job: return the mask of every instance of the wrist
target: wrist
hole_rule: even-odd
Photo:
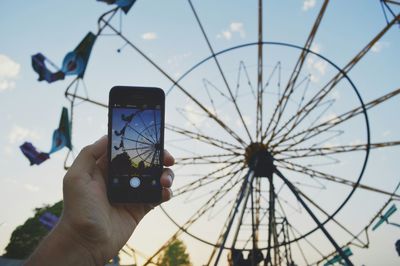
[[[101,265],[105,263],[94,254],[95,250],[93,250],[83,242],[77,233],[65,222],[61,219],[54,229],[49,233],[36,249],[26,262],[26,266],[35,265]]]

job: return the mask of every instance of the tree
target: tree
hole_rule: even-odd
[[[26,220],[24,224],[17,227],[13,232],[11,236],[10,241],[5,249],[3,256],[7,258],[20,259],[26,259],[35,249],[41,240],[46,236],[49,231],[45,226],[43,226],[39,219],[45,212],[49,212],[59,217],[62,211],[63,203],[64,202],[60,201],[51,206],[49,205],[39,208],[35,208],[34,211],[35,212],[34,216]]]
[[[169,244],[160,257],[158,261],[158,264],[162,266],[188,266],[192,265],[190,261],[190,258],[188,253],[186,253],[186,247],[184,243],[178,239],[175,239],[174,241]]]

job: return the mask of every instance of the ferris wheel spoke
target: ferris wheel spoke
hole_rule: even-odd
[[[175,164],[181,166],[196,165],[211,165],[228,164],[232,165],[235,164],[242,163],[245,161],[243,160],[238,160],[234,161],[229,161],[223,162],[215,161],[211,161],[193,162],[183,162],[177,163]]]
[[[302,234],[300,232],[292,223],[290,223],[289,219],[283,206],[281,202],[281,197],[276,196],[277,200],[278,206],[282,214],[285,218],[287,222],[288,229],[291,233],[293,237],[293,239],[297,239],[301,237]],[[296,244],[301,254],[303,259],[306,263],[306,265],[311,265],[308,261],[305,255],[305,253],[298,241],[295,241]],[[314,245],[306,238],[304,238],[304,241],[310,245],[314,250],[322,256],[323,256],[323,253]],[[289,242],[290,240],[290,235],[288,235]]]
[[[257,58],[258,56],[257,65],[257,93],[256,116],[256,141],[258,141],[261,134],[262,134],[262,130],[263,106],[263,26],[263,18],[262,13],[263,9],[262,4],[262,0],[259,0],[258,3],[258,53]]]
[[[203,134],[202,130],[200,129],[198,125],[196,125],[195,121],[192,120],[194,119],[190,119],[186,113],[188,112],[188,111],[181,108],[176,108],[177,112],[192,126],[198,131],[198,132]],[[198,115],[198,113],[195,114]],[[203,116],[203,114],[200,115]]]
[[[149,151],[148,149],[143,152],[138,153],[134,156],[129,159],[132,161],[135,159],[140,157],[141,159],[141,155],[142,156],[147,153],[151,153],[151,151]]]
[[[275,174],[277,174],[284,182],[304,208],[312,219],[317,225],[320,230],[322,231],[325,236],[334,247],[337,252],[340,256],[346,263],[347,265],[351,266],[353,265],[349,258],[344,253],[344,252],[326,229],[323,223],[322,224],[302,198],[297,191],[295,186],[276,168],[275,169]]]
[[[157,64],[148,56],[128,39],[128,38],[119,31],[108,22],[103,19],[99,19],[103,22],[122,39],[132,48],[136,51],[153,66],[163,75],[175,85],[190,99],[214,120],[218,124],[231,136],[239,143],[245,147],[247,143],[234,131],[205,107],[202,103],[191,94],[181,85],[164,70]]]
[[[144,131],[148,132],[147,133],[147,136],[148,138],[145,139],[151,138],[151,143],[157,143],[157,141],[154,137],[152,133],[149,129],[148,124],[146,124],[142,116],[142,112],[139,112],[138,114],[139,118],[141,121],[144,127]]]
[[[136,143],[138,143],[142,145],[149,146],[153,145],[153,143],[141,142],[143,141],[136,140],[129,138],[125,137],[121,137],[122,139]]]
[[[219,190],[222,190],[219,192],[223,193],[224,192],[228,193],[232,191],[240,182],[241,184],[241,178],[237,177],[242,171],[243,170],[239,170],[234,173],[232,173],[229,179],[228,179],[217,189],[212,190],[199,195],[195,195],[194,193],[188,195],[188,197],[183,201],[188,202],[200,199],[200,198],[204,198],[204,196],[208,195],[208,196],[214,193]],[[216,204],[212,206],[211,206],[208,211],[208,220],[213,215]],[[230,201],[231,202],[234,200],[228,200],[228,206]]]
[[[308,139],[316,136],[326,131],[327,130],[336,126],[363,113],[363,109],[361,105],[336,117],[331,118],[324,122],[317,125],[313,125],[302,131],[287,136],[280,139],[276,145],[281,144],[297,137],[303,137],[299,140],[295,143],[300,143]],[[369,102],[365,104],[365,110],[368,110],[379,105],[388,100],[400,94],[400,88],[397,88],[389,93],[384,95]]]
[[[149,150],[149,147],[137,147],[135,148],[125,148],[125,151],[131,151],[134,150],[132,151],[141,150]]]
[[[272,138],[281,119],[289,99],[293,92],[299,75],[301,72],[303,65],[308,54],[316,34],[326,10],[329,0],[325,0],[323,4],[315,21],[300,55],[291,74],[287,84],[279,101],[265,130],[261,140],[264,140],[267,136],[267,134],[272,124],[275,119],[275,116],[277,116],[272,132]]]
[[[284,160],[309,157],[321,156],[325,156],[335,154],[351,152],[358,151],[365,151],[369,149],[373,149],[382,148],[392,147],[400,145],[400,141],[388,141],[390,142],[371,143],[368,147],[368,144],[343,145],[338,146],[322,147],[315,147],[305,148],[291,149],[284,151],[287,152],[294,153],[294,155],[286,155],[281,159]],[[277,151],[277,154],[281,154],[281,151]]]
[[[307,127],[311,128],[318,122],[320,122],[323,117],[330,109],[334,104],[337,100],[331,99],[326,101],[325,101],[318,104],[313,110],[313,112],[316,112],[316,110],[320,110],[317,116],[311,121],[309,126]],[[303,120],[299,122],[292,124],[291,127],[285,128],[286,132],[285,133],[282,129],[282,136],[277,133],[273,136],[270,137],[269,142],[270,142],[272,147],[275,147],[279,145],[285,140],[288,138],[289,133],[293,131]],[[305,140],[309,139],[310,138],[306,138]],[[274,140],[277,139],[277,141]],[[296,144],[298,144],[297,141]]]
[[[144,144],[149,145],[154,144],[154,142],[145,136],[140,132],[138,131],[130,125],[128,123],[127,127],[133,130],[134,132],[148,141],[148,143],[141,142]],[[136,140],[128,139],[127,137],[127,140],[133,141],[135,142],[139,142]]]
[[[185,129],[175,126],[169,124],[165,126],[166,128],[167,129],[174,132],[188,137],[191,139],[197,140],[204,143],[223,149],[231,152],[235,153],[235,150],[240,150],[241,148],[240,147],[222,140],[221,140],[205,135]]]
[[[309,197],[297,187],[297,190],[302,197],[304,198],[311,204],[326,216],[327,218],[330,217],[329,213],[325,210],[317,203]],[[336,224],[343,230],[352,237],[353,237],[353,240],[357,240],[361,245],[366,245],[359,237],[354,234],[347,228],[341,223],[336,219],[333,216],[332,221]]]
[[[176,189],[174,189],[174,196],[176,197],[178,196],[197,189],[206,185],[208,185],[231,175],[234,175],[238,173],[244,169],[244,167],[243,166],[236,170],[233,169],[235,169],[235,165],[226,165],[224,166],[219,168],[191,182]],[[221,172],[226,171],[229,169],[230,168],[231,168],[228,173],[223,174],[218,176],[212,176],[214,175]]]
[[[153,152],[153,153],[151,161],[151,165],[155,165],[155,162],[154,164],[157,155],[159,155],[158,152],[159,151],[157,151]],[[157,164],[158,166],[158,163]]]
[[[313,110],[320,109],[320,111],[318,115],[310,122],[309,128],[313,127],[317,122],[319,122],[326,113],[333,105],[336,101],[333,99],[320,103],[317,107]],[[280,144],[285,140],[285,136],[287,137],[286,133],[292,130],[292,128],[288,128],[285,130],[287,131],[282,134],[283,136],[278,135],[272,136],[269,140],[271,144],[271,148],[274,148]],[[299,126],[297,125],[293,125],[293,127]],[[274,140],[277,139],[277,141]]]
[[[349,186],[354,188],[355,187],[370,191],[371,191],[382,194],[392,196],[392,195],[397,198],[400,199],[400,195],[398,194],[393,195],[393,193],[386,191],[373,187],[352,181],[320,171],[315,170],[308,167],[302,166],[298,164],[296,164],[292,162],[285,161],[284,163],[279,166],[282,167],[282,168],[296,172],[304,174],[311,177],[312,178],[317,178],[325,180],[344,185]]]
[[[153,110],[154,122],[154,127],[155,137],[157,141],[160,140],[161,136],[158,135],[159,131],[157,127],[158,124],[161,124],[161,120],[160,123],[157,123],[157,121],[156,110]]]
[[[160,207],[164,214],[179,228],[169,240],[168,240],[151,256],[148,259],[143,265],[149,265],[156,256],[181,234],[185,232],[192,236],[194,236],[186,230],[191,226],[208,211],[208,209],[217,204],[219,200],[223,198],[229,191],[224,191],[218,190],[211,196],[209,201],[207,201],[195,211],[193,215],[187,219],[185,223],[182,225],[177,224],[172,218],[164,209],[161,205]]]
[[[242,114],[235,99],[224,73],[218,59],[214,51],[208,38],[204,28],[196,11],[191,0],[188,0],[188,2],[194,15],[199,26],[202,32],[202,34],[210,50],[212,56],[214,60],[225,85],[229,93],[230,98],[234,106],[243,126],[247,134],[250,141],[253,142],[252,137],[248,128],[245,122]]]
[[[192,162],[201,161],[208,162],[211,160],[218,160],[218,162],[223,163],[228,162],[235,157],[236,157],[240,154],[229,153],[225,153],[227,154],[221,154],[201,155],[195,156],[179,157],[175,158],[175,164],[179,164],[185,162]],[[226,158],[225,160],[221,161],[221,158]]]
[[[242,184],[235,201],[229,216],[227,218],[226,223],[225,221],[226,226],[219,237],[219,249],[214,265],[217,266],[223,250],[225,246],[226,242],[232,226],[234,222],[235,217],[239,209],[244,198],[247,200],[249,193],[249,184],[253,183],[254,177],[254,171],[249,169],[249,170],[243,179],[241,183]],[[234,237],[237,238],[237,236]],[[244,206],[246,205],[245,203]]]
[[[279,133],[284,129],[288,127],[291,122],[292,126],[288,132],[283,136],[285,137],[296,127],[292,125],[297,125],[303,121],[312,111],[332,90],[347,74],[365,55],[380,39],[393,25],[396,21],[400,19],[400,13],[374,37],[356,56],[355,55],[346,66],[339,70],[339,72],[316,93],[300,110],[286,121],[275,133],[271,134],[271,137]]]
[[[154,152],[150,150],[150,151],[147,152],[150,154],[146,155],[146,157],[141,161],[147,162],[148,159]]]

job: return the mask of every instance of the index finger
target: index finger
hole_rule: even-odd
[[[92,144],[87,146],[83,148],[77,157],[74,161],[70,169],[70,171],[79,171],[80,173],[84,172],[89,173],[91,173],[94,167],[96,167],[96,161],[104,155],[107,151],[107,146],[108,140],[107,135],[105,135]]]

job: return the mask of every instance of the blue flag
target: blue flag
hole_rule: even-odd
[[[21,150],[23,154],[27,157],[30,162],[30,165],[34,165],[34,164],[38,165],[45,161],[45,160],[49,159],[49,154],[47,153],[37,151],[37,149],[29,142],[24,142],[20,147]]]
[[[53,153],[65,147],[69,148],[70,150],[72,149],[71,136],[71,131],[70,122],[68,116],[68,109],[64,107],[63,107],[59,124],[59,127],[53,132],[52,146],[50,150],[49,154]]]
[[[115,4],[124,11],[125,14],[127,14],[133,5],[136,1],[137,0],[96,0],[102,2],[106,2],[108,4]]]
[[[84,75],[89,58],[94,44],[97,37],[90,31],[85,37],[73,51],[68,53],[64,58],[62,66],[62,72],[66,75],[76,75],[82,78]]]
[[[62,71],[53,72],[49,70],[49,69],[46,65],[46,61],[49,62],[49,61],[43,54],[39,53],[32,55],[32,66],[34,70],[39,76],[38,80],[40,81],[45,80],[49,83],[51,83],[55,81],[64,79],[65,75]],[[55,65],[54,68],[56,68]]]

